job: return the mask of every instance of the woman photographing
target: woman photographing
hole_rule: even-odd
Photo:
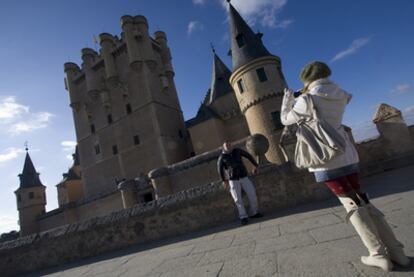
[[[350,101],[352,96],[327,78],[331,75],[331,69],[323,62],[312,62],[304,67],[301,72],[300,79],[305,84],[301,95],[295,99],[294,92],[286,88],[281,111],[281,120],[284,125],[299,124],[305,123],[313,119],[316,115],[333,129],[336,134],[340,136],[343,143],[341,150],[332,158],[327,159],[315,166],[306,167],[313,173],[317,182],[324,182],[329,189],[337,196],[347,212],[347,221],[351,222],[370,255],[361,257],[361,262],[369,266],[379,267],[385,271],[392,271],[393,262],[403,266],[408,266],[410,260],[405,256],[402,245],[396,238],[391,228],[386,221],[383,214],[370,202],[366,194],[361,191],[358,170],[359,158],[354,145],[342,126],[342,121],[346,106]],[[301,152],[302,155],[312,156],[312,153]]]

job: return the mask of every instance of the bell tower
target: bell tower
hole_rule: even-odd
[[[15,192],[17,202],[17,206],[19,213],[20,235],[23,236],[38,232],[37,217],[45,212],[46,200],[45,190],[46,188],[40,181],[39,175],[36,171],[27,149],[26,147],[26,156],[23,170],[21,174],[19,174],[20,182],[20,186]]]
[[[230,82],[235,92],[240,108],[246,119],[251,134],[261,134],[267,137],[269,141],[269,150],[265,156],[272,162],[278,164],[286,162],[279,146],[279,140],[284,126],[280,123],[280,110],[283,97],[283,90],[287,85],[281,69],[281,62],[280,58],[270,53],[263,44],[261,39],[263,35],[260,33],[254,33],[238,12],[229,1],[229,17],[231,41],[231,54],[233,66],[233,72],[230,78]]]

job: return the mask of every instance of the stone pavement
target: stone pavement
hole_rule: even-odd
[[[137,276],[158,277],[175,276],[179,277],[228,276],[367,276],[414,276],[414,165],[363,179],[363,186],[371,196],[372,202],[386,214],[387,219],[394,229],[398,237],[405,245],[406,254],[411,257],[411,267],[403,268],[396,266],[393,272],[386,274],[379,270],[367,267],[360,263],[359,256],[368,254],[352,227],[344,222],[345,212],[336,199],[301,206],[267,215],[261,220],[252,220],[248,226],[240,227],[238,222],[167,240],[137,246],[28,275],[26,276],[114,276],[133,277]]]

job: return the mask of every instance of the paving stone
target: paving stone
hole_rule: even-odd
[[[325,226],[321,228],[313,229],[309,231],[312,237],[315,238],[318,243],[346,238],[354,236],[358,236],[351,224],[341,223],[333,225]]]
[[[185,270],[179,271],[175,271],[167,272],[162,274],[161,277],[217,277],[223,265],[223,263],[215,263],[217,264],[212,264],[193,268],[189,268]]]
[[[196,254],[188,256],[180,257],[166,260],[154,269],[153,272],[159,272],[176,271],[183,270],[187,268],[191,268],[197,265],[197,264],[204,255],[204,253],[199,253],[201,254]]]
[[[225,248],[229,246],[232,242],[234,238],[233,234],[232,236],[228,236],[211,240],[212,241],[205,241],[195,245],[194,249],[192,252],[193,254],[198,253],[215,250],[216,249]]]
[[[259,222],[255,222],[252,220],[250,220],[250,222],[248,225],[242,226],[237,225],[232,228],[228,230],[220,231],[215,234],[214,239],[222,238],[224,237],[233,236],[238,234],[251,232],[260,229],[260,224]]]
[[[254,255],[255,247],[255,242],[246,243],[246,244],[225,248],[212,251],[206,253],[204,257],[200,260],[199,265],[203,265],[231,260],[233,260],[250,257]]]
[[[280,236],[279,225],[269,227],[260,229],[255,231],[243,233],[236,235],[232,243],[232,246],[237,245],[244,244],[248,242],[255,241],[259,241],[263,240]]]
[[[302,220],[298,222],[292,222],[284,224],[283,223],[280,227],[281,234],[292,233],[299,232],[316,228],[319,228],[323,226],[331,225],[336,224],[342,222],[339,218],[332,214],[326,214],[319,216],[310,218]]]
[[[247,277],[272,276],[277,270],[277,259],[276,254],[261,254],[253,257],[229,260],[225,262],[222,270],[219,276],[222,277],[230,277],[234,276],[243,277],[243,276]]]
[[[360,238],[349,238],[347,239],[339,240],[303,247],[278,252],[278,256],[279,272],[289,272],[293,271],[306,272],[317,272],[322,267],[326,267],[328,268],[338,264],[354,261],[359,261],[361,255],[366,255],[367,253],[359,239]]]
[[[294,269],[288,272],[277,273],[272,276],[274,277],[332,277],[365,277],[367,276],[360,275],[356,269],[349,263],[345,263],[331,264],[328,260],[329,266],[323,265],[317,267],[303,268]],[[374,276],[376,275],[371,275]]]
[[[314,239],[307,233],[296,233],[292,234],[282,235],[276,238],[269,239],[260,241],[257,242],[256,247],[255,254],[267,253],[276,252],[282,250],[310,245],[312,245],[316,243]]]
[[[411,265],[411,266],[407,268],[403,268],[399,266],[394,265],[393,271],[389,272],[385,272],[378,268],[370,267],[363,264],[359,262],[354,262],[352,263],[354,267],[362,276],[389,277],[398,277],[402,276],[403,277],[414,276],[414,260],[412,260]]]

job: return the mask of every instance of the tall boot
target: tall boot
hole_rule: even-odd
[[[392,229],[386,220],[384,214],[371,203],[368,198],[366,194],[357,194],[365,204],[372,219],[377,229],[381,239],[385,243],[391,260],[396,263],[402,266],[409,266],[410,262],[409,258],[405,254],[403,250],[404,247],[402,243],[398,241]]]
[[[360,202],[359,199],[353,199],[349,197],[339,197],[340,202],[342,203],[345,208],[347,212],[347,221],[351,222],[362,241],[365,246],[369,252],[369,256],[361,256],[361,262],[369,266],[378,267],[387,272],[392,270],[393,265],[388,256],[386,250],[384,243],[381,240],[375,225],[370,216],[368,210],[366,206],[360,206]]]

